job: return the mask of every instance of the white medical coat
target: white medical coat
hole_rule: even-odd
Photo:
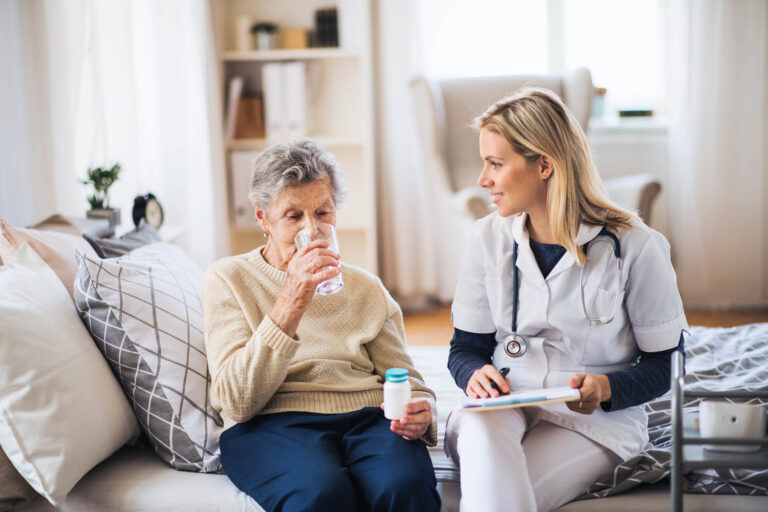
[[[654,352],[677,347],[682,331],[688,329],[667,242],[664,236],[642,223],[636,223],[633,230],[621,229],[618,234],[622,259],[619,303],[612,323],[591,326],[583,312],[580,294],[579,268],[571,254],[566,252],[545,279],[542,275],[530,247],[525,214],[505,218],[493,213],[475,223],[472,239],[463,263],[452,308],[452,318],[455,328],[476,333],[496,333],[497,346],[492,358],[496,368],[509,367],[512,390],[565,386],[575,373],[600,374],[629,367],[636,363],[639,350]],[[648,441],[646,413],[642,405],[605,413],[600,407],[590,415],[576,414],[560,403],[539,408],[540,418],[584,435],[615,452],[625,460],[638,454]],[[584,270],[584,292],[587,311],[591,317],[610,316],[616,293],[616,268],[613,243],[604,235],[590,245]],[[501,341],[511,333],[513,294],[512,254],[514,241],[518,242],[519,298],[517,331],[528,340],[528,352],[518,359],[507,356]],[[603,226],[581,224],[575,241],[580,246],[596,237]]]

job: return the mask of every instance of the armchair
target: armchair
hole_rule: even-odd
[[[525,86],[546,87],[561,96],[586,133],[594,90],[589,69],[579,68],[565,75],[506,76],[440,80],[430,80],[422,76],[414,78],[409,85],[417,126],[422,165],[430,187],[431,197],[427,199],[437,212],[446,218],[437,224],[434,250],[437,255],[437,274],[440,280],[440,299],[447,302],[452,300],[462,255],[473,223],[491,212],[489,193],[475,184],[482,166],[478,154],[478,134],[471,125],[472,120],[493,102]],[[648,222],[652,203],[661,188],[658,180],[652,175],[644,174],[605,180],[609,197],[622,206],[638,212]]]

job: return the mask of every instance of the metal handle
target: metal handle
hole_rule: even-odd
[[[676,351],[672,354],[671,363],[671,397],[672,443],[671,478],[671,512],[681,512],[683,507],[682,487],[683,469],[683,422],[682,415],[684,395],[683,384],[683,356],[680,351]]]

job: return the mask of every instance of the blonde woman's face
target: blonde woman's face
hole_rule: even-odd
[[[530,163],[521,155],[514,151],[511,145],[500,135],[483,127],[480,134],[479,141],[480,155],[483,161],[483,168],[478,180],[478,185],[489,190],[492,196],[494,204],[497,208],[499,215],[506,217],[524,212],[528,213],[537,212],[546,207],[546,181],[542,178],[540,160]]]

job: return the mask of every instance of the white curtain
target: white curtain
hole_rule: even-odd
[[[407,0],[379,0],[374,3],[375,37],[375,81],[377,90],[376,120],[378,128],[378,163],[380,272],[383,281],[405,309],[418,308],[427,305],[432,298],[439,298],[441,294],[440,277],[432,237],[439,236],[441,215],[432,204],[416,146],[417,142],[416,127],[409,90],[409,81],[421,72],[418,2]]]
[[[221,135],[220,95],[210,8],[207,0],[128,1],[112,0],[3,0],[0,4],[0,65],[4,71],[0,84],[0,214],[18,225],[30,224],[56,212],[83,218],[89,189],[78,182],[90,167],[122,163],[123,173],[110,191],[111,206],[121,208],[124,223],[129,221],[134,196],[152,191],[164,206],[166,224],[184,226],[185,233],[180,242],[201,266],[228,252],[224,160]]]
[[[672,119],[670,130],[670,169],[672,242],[680,289],[687,308],[748,308],[768,305],[768,122],[768,3],[764,0],[677,0],[674,4],[670,29],[674,52],[670,74]]]

